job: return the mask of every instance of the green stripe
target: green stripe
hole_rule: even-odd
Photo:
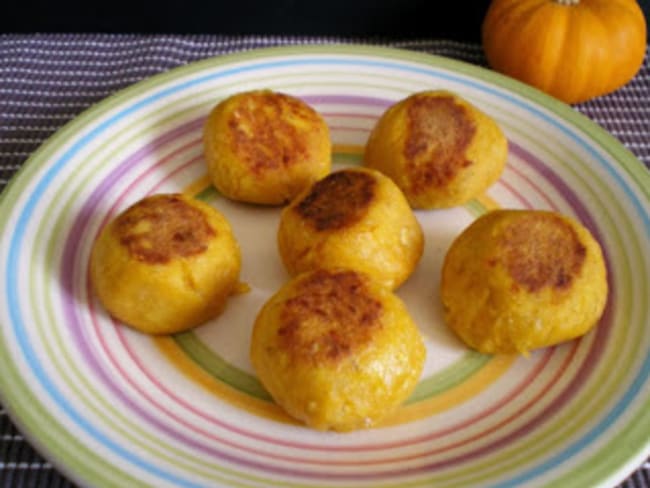
[[[341,153],[335,153],[333,156],[333,162],[341,164],[354,164],[358,165],[362,164],[362,156],[357,154]]]
[[[256,378],[224,360],[219,354],[209,348],[191,331],[173,336],[174,340],[190,359],[212,377],[225,383],[241,392],[261,400],[272,401],[271,397]],[[469,351],[462,358],[440,371],[420,381],[413,393],[405,404],[411,404],[425,400],[457,386],[468,379],[488,363],[492,357]],[[197,194],[196,198],[208,202],[217,198],[219,195],[212,185]],[[335,153],[333,158],[338,161],[340,153]],[[479,203],[475,202],[476,206],[482,207]]]
[[[420,381],[412,395],[406,402],[406,404],[413,404],[430,398],[458,386],[466,381],[489,363],[493,357],[470,351],[468,351],[461,359],[446,367],[432,375]]]
[[[620,466],[629,465],[628,472],[638,468],[647,458],[645,454],[633,446],[645,446],[646,454],[650,449],[650,439],[648,435],[650,431],[650,402],[645,402],[645,405],[641,405],[637,408],[642,414],[637,417],[637,421],[627,423],[616,436],[611,439],[610,444],[618,447],[614,448],[605,448],[586,462],[572,468],[571,472],[566,474],[554,481],[553,485],[549,484],[548,486],[568,486],[569,482],[577,486],[594,486],[605,478],[613,475]],[[616,482],[622,481],[623,476],[619,476]],[[629,473],[621,473],[625,476]]]
[[[80,442],[78,437],[63,427],[52,410],[44,409],[41,402],[28,387],[12,361],[5,361],[2,366],[2,375],[0,375],[0,384],[3,394],[2,403],[10,415],[12,420],[25,435],[29,442],[41,452],[46,452],[49,461],[76,482],[86,483],[99,481],[105,487],[142,486],[141,482],[116,468]],[[4,337],[0,335],[0,349],[5,357],[10,357],[6,354],[7,346]],[[39,425],[38,429],[31,429],[35,425]]]
[[[219,197],[220,193],[218,192],[214,186],[210,185],[196,195],[195,198],[196,198],[203,201],[207,201],[212,200]]]
[[[224,360],[220,355],[212,350],[201,341],[194,332],[186,332],[172,336],[174,341],[181,350],[204,371],[214,378],[249,396],[265,401],[272,401],[270,396],[255,376],[249,374]],[[413,394],[406,403],[411,404],[433,397],[461,384],[485,366],[490,361],[491,357],[470,351],[451,365],[420,381]]]
[[[214,378],[219,380],[225,383],[241,392],[261,400],[272,402],[272,399],[258,380],[257,378],[230,364],[223,359],[206,346],[192,331],[174,335],[173,339],[179,348],[202,369]]]
[[[479,200],[473,199],[463,205],[473,217],[476,218],[487,212],[487,208]]]

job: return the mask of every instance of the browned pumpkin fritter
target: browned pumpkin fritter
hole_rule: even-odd
[[[216,209],[202,202],[177,194],[161,194],[142,199],[120,214],[103,229],[93,246],[90,263],[90,279],[99,299],[112,316],[141,331],[153,334],[164,334],[178,332],[200,324],[218,315],[222,310],[238,282],[241,265],[240,251],[228,222]]]
[[[399,188],[387,177],[376,171],[364,168],[346,168],[332,173],[312,185],[283,210],[278,231],[278,248],[284,263],[291,275],[318,268],[337,267],[355,269],[367,274],[384,286],[394,289],[401,285],[413,272],[423,252],[424,239],[421,227]]]
[[[394,104],[380,117],[367,142],[364,157],[364,164],[389,176],[403,192],[413,208],[436,208],[458,206],[481,194],[498,179],[504,168],[507,156],[507,140],[494,120],[464,99],[450,92],[438,90],[416,93]]]
[[[292,96],[267,90],[256,90],[234,94],[219,102],[211,112],[204,127],[204,153],[210,176],[215,187],[225,196],[233,200],[252,203],[278,205],[287,203],[299,192],[329,172],[331,165],[331,145],[328,128],[323,118],[312,108],[301,100]]]
[[[465,343],[477,350],[487,353],[525,353],[530,350],[555,344],[584,335],[597,323],[603,312],[607,300],[608,288],[605,262],[599,245],[586,228],[574,220],[554,212],[535,210],[497,210],[485,214],[468,227],[453,243],[446,255],[442,271],[441,294],[447,323]]]
[[[259,313],[255,322],[250,349],[251,360],[260,380],[275,400],[290,415],[316,429],[344,431],[375,426],[402,403],[414,389],[423,368],[425,349],[419,332],[409,315],[403,302],[393,293],[357,271],[341,269],[320,269],[301,274],[290,281],[268,300]]]

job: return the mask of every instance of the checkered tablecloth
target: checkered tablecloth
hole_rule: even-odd
[[[212,35],[79,35],[43,34],[38,35],[0,35],[0,191],[36,148],[58,129],[88,107],[121,89],[150,76],[202,58],[256,48],[293,44],[360,43],[397,47],[446,56],[479,65],[486,65],[480,45],[435,40],[399,41],[384,39],[364,39],[281,37],[227,37]],[[646,56],[645,64],[633,81],[613,94],[579,105],[575,108],[611,132],[650,169],[650,58]],[[68,487],[73,485],[34,450],[13,424],[0,404],[0,487]],[[650,488],[650,463],[645,463],[622,485],[626,488]]]

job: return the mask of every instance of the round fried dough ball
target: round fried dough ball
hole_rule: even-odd
[[[256,90],[233,95],[220,102],[211,112],[204,127],[204,152],[210,176],[215,187],[225,196],[234,200],[252,203],[276,205],[286,203],[307,186],[328,173],[331,166],[331,145],[328,128],[322,117],[306,103],[292,96],[267,90]]]
[[[499,178],[505,165],[507,156],[507,140],[495,121],[459,96],[446,91],[425,91],[410,96],[393,105],[382,115],[372,131],[365,149],[364,164],[380,171],[392,178],[404,193],[412,208],[440,208],[460,205],[481,194]]]
[[[441,294],[447,324],[469,346],[483,353],[526,353],[530,350],[552,345],[578,337],[589,331],[599,320],[606,304],[608,291],[606,268],[600,246],[587,229],[574,220],[553,212],[525,210],[499,210],[485,214],[469,226],[452,244],[444,260],[441,283]]]
[[[263,306],[255,321],[250,350],[251,361],[261,382],[278,404],[290,415],[315,429],[345,431],[374,426],[399,406],[411,393],[419,380],[426,353],[420,333],[410,317],[403,302],[392,292],[380,286],[363,274],[351,270],[333,269],[305,272],[287,283]]]
[[[90,276],[94,289],[103,305],[111,315],[138,330],[152,334],[169,334],[189,329],[217,316],[223,309],[229,296],[237,284],[241,265],[240,250],[227,220],[214,208],[200,201],[177,194],[161,194],[142,199],[119,215],[102,230],[93,247],[90,262]]]
[[[422,254],[424,238],[421,227],[401,192],[391,180],[377,171],[363,168],[350,168],[334,172],[314,184],[297,197],[282,213],[278,233],[278,246],[283,262],[291,275],[318,268],[329,267],[341,267],[360,270],[390,289],[395,289],[407,279],[415,268]]]

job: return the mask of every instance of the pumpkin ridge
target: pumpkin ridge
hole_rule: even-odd
[[[635,37],[630,28],[624,28],[624,24],[634,25],[634,20],[639,18],[634,7],[639,8],[636,0],[630,2],[626,0],[583,0],[584,7],[593,15],[593,22],[601,27],[600,31],[602,35],[600,40],[596,44],[608,53],[601,55],[600,62],[591,64],[592,71],[599,70],[601,83],[595,86],[592,79],[592,97],[611,92],[631,80],[637,72],[643,61],[646,49],[645,43],[635,43]],[[637,35],[642,39],[646,40],[645,23],[641,18],[642,27]],[[640,46],[638,52],[621,57],[622,52],[633,50],[636,46]],[[613,32],[620,32],[620,37],[613,37]],[[621,17],[626,16],[626,23],[622,22]]]
[[[578,97],[580,93],[591,92],[596,81],[593,75],[594,70],[601,70],[600,56],[595,54],[600,47],[595,43],[589,41],[589,35],[593,35],[595,31],[593,26],[597,21],[590,9],[589,2],[582,1],[578,7],[571,8],[565,5],[558,6],[566,12],[567,21],[564,27],[565,37],[564,44],[562,48],[563,57],[558,60],[560,65],[565,64],[565,70],[560,66],[555,68],[551,82],[544,89],[551,93],[563,93],[566,98],[573,99]],[[594,55],[598,61],[594,63]]]
[[[511,75],[517,78],[530,79],[535,79],[534,86],[546,91],[552,82],[552,78],[562,60],[562,51],[564,47],[564,41],[566,37],[567,9],[559,4],[546,0],[538,3],[526,11],[522,11],[522,16],[518,21],[519,26],[515,26],[517,39],[522,46],[522,52],[527,52],[528,56],[525,63],[515,63],[511,70]],[[562,33],[561,39],[557,39],[558,33]],[[562,23],[565,27],[560,27]]]
[[[547,33],[544,37],[546,42],[542,49],[540,48],[543,58],[539,60],[538,64],[532,67],[533,71],[529,76],[542,76],[538,80],[535,86],[547,92],[554,81],[554,76],[562,69],[563,55],[567,41],[570,37],[570,32],[569,27],[573,9],[554,1],[552,2],[546,2],[541,6],[536,13],[536,18],[540,19],[536,28],[542,32],[546,29]],[[529,40],[534,43],[535,36]],[[548,11],[543,13],[542,9]],[[536,35],[536,30],[532,33]],[[560,79],[566,79],[564,76]]]
[[[609,12],[598,15],[600,19],[605,25],[608,33],[616,30],[614,23],[622,23],[623,15],[630,25],[634,25],[637,31],[635,32],[630,28],[621,31],[621,37],[610,43],[613,58],[616,62],[610,68],[612,78],[608,91],[611,91],[631,80],[640,68],[645,57],[647,47],[645,42],[634,42],[638,39],[644,41],[647,37],[645,18],[637,1],[614,0],[609,2],[597,1],[592,3]],[[623,57],[618,54],[622,50],[636,50],[636,51]]]
[[[617,46],[613,43],[608,42],[608,36],[612,29],[607,15],[600,14],[597,2],[588,2],[586,6],[588,10],[593,16],[593,23],[600,27],[600,31],[602,35],[600,43],[607,52],[602,58],[602,63],[592,63],[591,67],[592,71],[597,69],[602,70],[607,72],[607,76],[603,76],[599,83],[597,84],[598,79],[595,75],[591,77],[592,90],[594,94],[611,92],[618,85],[623,84],[626,80],[621,79],[620,83],[613,80],[620,77],[619,73],[621,62],[618,51],[622,46]],[[612,2],[611,6],[615,5]]]
[[[490,65],[499,66],[501,71],[510,76],[517,78],[521,76],[518,72],[521,68],[520,63],[510,63],[507,50],[489,48],[494,45],[507,45],[513,43],[518,44],[528,19],[533,17],[535,13],[547,0],[502,0],[498,9],[489,8],[482,30],[484,49]],[[522,46],[517,46],[518,50]]]

